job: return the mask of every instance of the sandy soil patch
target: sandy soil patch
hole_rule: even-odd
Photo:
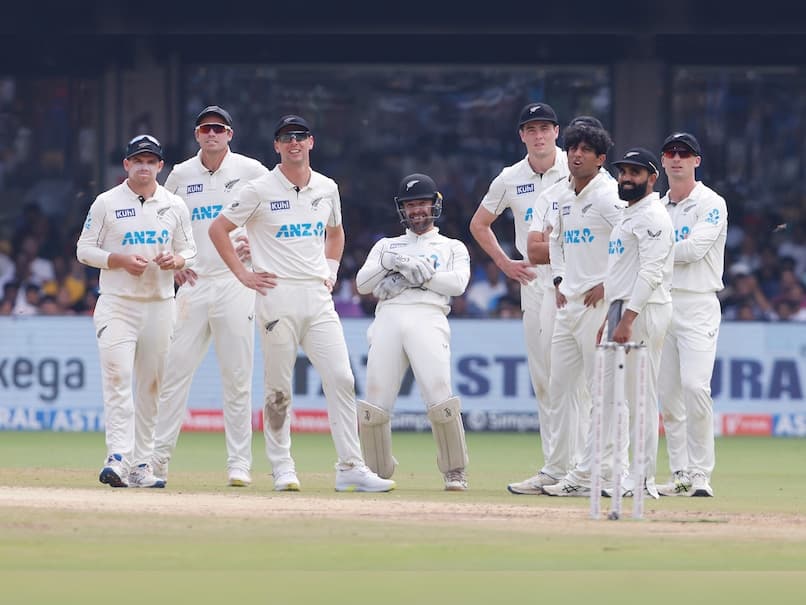
[[[347,494],[324,497],[312,497],[301,493],[268,495],[179,493],[159,490],[114,490],[14,487],[0,487],[0,509],[8,507],[50,510],[101,512],[113,507],[120,512],[145,513],[158,515],[235,517],[251,519],[312,518],[348,518],[423,524],[470,523],[522,532],[549,533],[620,533],[706,537],[729,536],[735,538],[806,541],[806,515],[790,514],[727,513],[694,511],[647,511],[644,522],[595,522],[587,519],[587,507],[553,507],[550,499],[539,497],[520,499],[517,504],[397,500],[382,494]],[[631,509],[631,501],[626,500],[624,509],[627,514]]]

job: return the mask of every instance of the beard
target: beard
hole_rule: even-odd
[[[633,187],[629,188],[625,188],[623,183],[618,183],[618,194],[620,199],[629,202],[638,201],[647,195],[648,185],[648,181],[641,183],[633,183]]]

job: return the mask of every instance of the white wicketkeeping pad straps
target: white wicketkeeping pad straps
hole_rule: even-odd
[[[359,435],[362,453],[366,465],[381,478],[388,479],[394,474],[396,462],[392,454],[391,443],[391,429],[390,414],[386,411],[365,401],[358,400]]]
[[[453,470],[464,469],[469,461],[466,445],[464,430],[461,417],[461,405],[458,397],[453,397],[428,407],[428,417],[432,425],[432,430],[437,446],[437,460],[439,470],[444,473]]]

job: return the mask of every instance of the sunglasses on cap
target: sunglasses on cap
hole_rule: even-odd
[[[672,159],[677,155],[682,159],[687,159],[691,157],[696,155],[693,151],[687,148],[683,147],[672,147],[662,151],[663,156],[668,159]]]
[[[290,132],[279,133],[275,138],[275,140],[283,143],[287,143],[293,140],[298,141],[302,141],[307,140],[310,136],[310,132],[304,131],[288,131]]]
[[[213,132],[216,134],[221,134],[231,129],[226,125],[218,123],[206,123],[200,125],[196,127],[201,133],[206,134]]]
[[[129,141],[128,145],[130,146],[137,142],[144,140],[147,140],[160,148],[161,146],[160,142],[157,139],[150,135],[138,135]]]

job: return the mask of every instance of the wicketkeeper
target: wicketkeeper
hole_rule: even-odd
[[[462,295],[470,279],[469,252],[463,242],[440,235],[434,221],[441,215],[443,200],[433,180],[425,174],[412,174],[402,180],[395,201],[401,221],[406,227],[406,234],[391,238],[383,238],[374,245],[356,278],[358,291],[363,294],[373,293],[379,300],[374,321],[368,331],[369,351],[367,365],[366,401],[358,401],[359,432],[362,451],[367,465],[381,477],[391,478],[397,463],[392,454],[391,437],[391,416],[404,374],[411,367],[427,409],[437,447],[437,464],[444,477],[445,490],[462,492],[468,488],[465,471],[468,461],[460,402],[451,389],[450,329],[447,318],[451,297]]]

